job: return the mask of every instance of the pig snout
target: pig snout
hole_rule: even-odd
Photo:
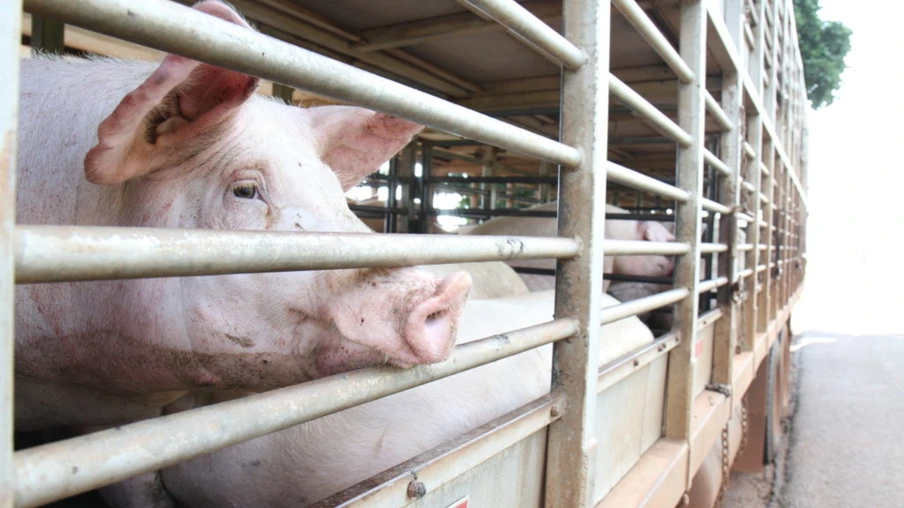
[[[383,355],[387,363],[400,367],[439,362],[448,357],[455,342],[458,321],[471,286],[471,276],[463,271],[438,279],[426,271],[415,268],[404,268],[396,270],[373,269],[347,273],[359,282],[337,302],[328,306],[328,317],[345,340],[365,349],[360,354],[367,356],[366,350]]]
[[[434,363],[445,360],[449,355],[455,342],[458,321],[471,286],[471,276],[465,272],[458,272],[439,281],[435,294],[419,304],[412,310],[404,327],[401,339],[411,354],[409,359],[397,358],[405,363]]]

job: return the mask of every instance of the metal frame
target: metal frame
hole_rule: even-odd
[[[518,238],[519,250],[506,237],[432,238],[405,236],[247,233],[108,228],[13,227],[17,78],[0,81],[1,164],[0,265],[0,418],[12,423],[13,281],[31,282],[419,264],[546,257],[558,258],[556,321],[508,334],[504,346],[495,336],[457,348],[452,362],[400,372],[369,368],[338,378],[296,386],[11,454],[10,432],[0,440],[0,508],[15,506],[35,506],[333,412],[534,347],[555,341],[552,394],[496,421],[507,430],[476,429],[461,445],[487,455],[548,424],[545,506],[595,505],[593,483],[596,452],[593,432],[597,394],[662,354],[669,357],[664,437],[604,499],[601,506],[675,503],[688,486],[729,406],[738,403],[752,374],[800,293],[805,262],[806,180],[806,131],[804,113],[801,61],[791,42],[796,41],[789,0],[760,1],[757,11],[725,10],[731,24],[713,15],[703,0],[681,0],[678,51],[634,0],[564,0],[564,38],[513,0],[465,0],[563,68],[561,143],[289,44],[269,39],[163,0],[136,3],[125,0],[25,0],[25,7],[37,15],[55,16],[78,25],[385,112],[560,165],[559,238]],[[678,123],[610,72],[609,60],[610,4],[617,8],[678,77]],[[610,94],[678,145],[678,176],[673,186],[606,160]],[[606,179],[677,203],[677,242],[665,243],[604,240]],[[663,254],[680,256],[673,290],[600,310],[603,253],[620,255]],[[596,364],[600,325],[676,303],[674,331],[601,369]],[[700,329],[715,324],[712,381],[734,387],[731,396],[719,398],[701,422],[693,380],[697,366],[694,351]],[[5,68],[17,72],[20,3],[4,4],[0,33],[12,34],[0,53]],[[331,404],[304,412],[284,407],[262,422],[256,405],[282,403],[317,391]],[[706,88],[706,54],[712,49],[722,69],[721,104]],[[705,244],[700,235],[703,210],[720,215],[718,239]],[[702,253],[718,255],[719,273],[702,282],[698,268]],[[230,430],[208,439],[200,423],[229,415]],[[698,294],[718,291],[719,309],[698,317]],[[703,147],[707,117],[719,128],[718,154]],[[704,167],[718,180],[719,200],[703,198]],[[783,86],[793,94],[779,119],[776,95]],[[398,166],[413,167],[417,149],[411,146]],[[136,248],[148,237],[160,242],[156,251]],[[67,469],[77,462],[82,472],[76,484]],[[739,243],[740,221],[746,222],[747,239]],[[410,222],[417,214],[404,195]],[[253,47],[265,49],[267,60],[259,60]],[[214,237],[224,250],[216,252],[208,245]],[[134,443],[160,450],[150,456]],[[77,256],[87,244],[97,254]],[[746,269],[738,270],[738,256],[746,256]],[[432,146],[423,145],[425,166]],[[778,72],[779,52],[783,52],[781,80]],[[421,218],[432,204],[421,202]]]

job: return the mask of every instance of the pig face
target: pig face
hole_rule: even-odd
[[[343,194],[409,142],[420,126],[371,111],[348,107],[296,108],[253,95],[256,78],[169,54],[154,73],[126,97],[98,128],[98,143],[85,157],[86,178],[93,183],[108,186],[119,196],[113,214],[118,225],[136,226],[309,232],[370,232],[349,210]],[[185,347],[204,360],[203,373],[193,384],[258,388],[277,386],[384,362],[400,366],[441,361],[447,357],[454,342],[456,322],[471,281],[465,272],[439,280],[421,269],[408,268],[237,275],[130,282],[121,286],[114,305],[156,313],[147,295],[159,292],[157,284],[166,284],[165,295],[177,295],[178,319],[173,320],[166,332],[184,338]],[[194,7],[238,24],[245,22],[224,4],[207,0]],[[133,329],[122,332],[134,335],[144,331]],[[254,358],[256,369],[249,369],[249,358]]]

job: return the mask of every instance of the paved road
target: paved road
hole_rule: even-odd
[[[783,478],[773,505],[785,508],[885,508],[904,508],[904,334],[859,336],[809,331],[797,340],[797,405],[787,449],[787,460]]]

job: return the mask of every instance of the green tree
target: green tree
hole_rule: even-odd
[[[835,98],[833,93],[841,86],[841,75],[845,68],[844,59],[851,47],[850,42],[851,30],[838,21],[827,22],[820,19],[818,11],[820,10],[819,0],[793,0],[800,49],[803,62],[807,94],[813,108],[817,109],[831,104]]]

